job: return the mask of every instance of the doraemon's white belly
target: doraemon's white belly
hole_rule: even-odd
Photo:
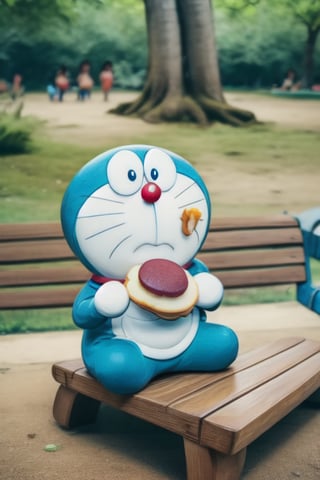
[[[143,354],[150,358],[161,360],[173,358],[177,356],[187,349],[195,337],[199,323],[199,312],[196,307],[188,316],[180,318],[174,321],[170,321],[164,320],[149,312],[130,302],[128,309],[122,316],[112,319],[112,330],[116,337],[123,338],[134,341],[140,348]]]

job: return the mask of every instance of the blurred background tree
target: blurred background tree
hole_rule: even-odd
[[[315,80],[319,81],[319,47],[317,51],[317,42],[320,29],[320,0],[216,0],[215,3],[219,9],[227,13],[230,20],[233,20],[235,29],[242,23],[239,19],[250,21],[253,28],[249,29],[254,36],[250,40],[261,54],[262,46],[259,40],[267,40],[269,34],[271,41],[267,41],[265,50],[273,54],[275,59],[279,56],[276,51],[277,47],[280,54],[280,59],[290,60],[290,67],[298,71],[301,77],[302,88],[310,88]],[[268,70],[275,71],[267,60],[266,65]],[[242,33],[246,42],[246,34],[250,32],[246,29]],[[298,54],[290,58],[290,54],[294,53],[294,48]],[[254,26],[258,27],[256,32]],[[241,25],[244,27],[249,25]]]
[[[236,126],[242,126],[256,121],[253,113],[242,109],[233,107],[227,103],[224,97],[221,84],[213,18],[214,14],[211,0],[163,0],[159,2],[155,0],[144,0],[148,39],[148,71],[143,90],[135,101],[121,104],[110,112],[125,115],[133,115],[138,116],[149,122],[170,121],[189,121],[204,125],[213,121],[218,121]]]
[[[97,0],[88,2],[81,0],[0,0],[0,78],[11,81],[15,72],[21,72],[26,90],[45,90],[49,79],[62,62],[67,65],[72,77],[76,77],[78,66],[83,58],[91,58],[92,72],[96,80],[101,65],[106,58],[114,62],[116,87],[142,89],[146,75],[148,58],[145,19],[142,0]],[[249,7],[243,9],[243,0],[215,0],[215,20],[221,79],[224,86],[256,88],[269,88],[274,84],[280,84],[288,68],[294,68],[305,84],[320,83],[320,67],[319,22],[320,0],[269,0],[251,1]],[[307,10],[314,19],[311,38],[307,43],[309,32],[306,22],[301,20],[301,14]],[[311,74],[306,75],[306,49],[312,54]]]

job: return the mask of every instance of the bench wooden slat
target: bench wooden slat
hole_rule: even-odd
[[[225,252],[220,252],[200,253],[196,256],[202,261],[212,270],[233,269],[245,267],[257,267],[283,265],[296,264],[300,264],[304,263],[304,252],[302,247],[286,247],[288,248],[253,250],[230,251],[226,256]]]
[[[191,394],[186,390],[186,396],[181,400],[170,405],[168,410],[176,419],[177,423],[187,424],[193,424],[199,427],[201,419],[229,403],[243,396],[252,390],[269,381],[320,351],[320,344],[307,340],[293,348],[284,352],[278,354],[246,369],[238,372],[236,376],[233,375],[205,387]]]
[[[221,452],[232,454],[238,452],[245,446],[249,444],[292,410],[315,391],[320,385],[320,354],[318,353],[293,368],[226,406],[204,419],[202,425],[200,443],[204,445],[216,449]]]
[[[117,395],[107,390],[91,376],[87,372],[85,368],[75,371],[64,368],[63,363],[54,365],[52,370],[53,376],[58,382],[72,390],[95,399],[101,402],[114,407],[148,421],[156,425],[160,426],[176,433],[182,433],[177,428],[174,421],[166,414],[165,410],[160,406],[142,401],[135,395]],[[188,430],[188,426],[185,426],[184,430]]]
[[[227,270],[223,271],[218,271],[214,270],[214,274],[221,280],[225,288],[242,288],[254,286],[281,285],[279,284],[291,284],[297,282],[302,282],[306,280],[305,265],[294,265],[296,266],[276,267],[272,268],[254,269],[231,271]]]
[[[302,337],[293,337],[279,340],[262,346],[246,353],[241,354],[235,361],[230,368],[222,372],[213,373],[185,373],[167,376],[159,378],[155,381],[150,383],[143,391],[135,395],[143,400],[151,401],[166,407],[171,404],[178,401],[186,395],[186,389],[189,394],[203,388],[244,369],[261,362],[271,357],[294,347],[305,341]]]
[[[296,228],[271,229],[244,230],[234,231],[217,231],[208,236],[202,248],[202,251],[221,250],[240,248],[248,248],[267,247],[283,245],[302,245],[303,241],[301,232],[299,228],[295,227]]]
[[[12,263],[36,261],[54,261],[66,259],[74,259],[74,255],[65,241],[62,237],[61,239],[49,239],[37,241],[13,242],[4,242],[0,243],[0,263]]]
[[[286,351],[306,341],[301,337],[294,337],[277,340],[240,355],[229,369],[222,372],[212,373],[190,373],[172,374],[159,377],[148,384],[142,391],[135,394],[136,398],[166,407],[184,397],[187,389],[189,393],[196,391],[212,383],[265,360],[273,356]],[[75,373],[79,373],[80,370],[86,372],[82,359],[76,359],[56,363],[53,367],[53,375],[56,380],[66,386],[68,386]]]
[[[215,384],[220,381],[224,382],[226,378],[234,378],[235,373],[251,366],[279,353],[293,348],[297,345],[304,344],[304,339],[297,338],[279,341],[240,356],[232,369],[223,372],[203,374],[190,374],[172,375],[155,380],[141,392],[131,396],[124,396],[116,395],[106,390],[94,379],[88,374],[85,368],[74,371],[69,369],[70,363],[64,362],[53,366],[53,375],[56,380],[69,388],[130,413],[175,432],[182,434],[188,438],[196,438],[199,431],[199,425],[193,422],[178,420],[167,408],[169,404],[186,395],[186,390],[189,392],[202,390],[204,385]],[[166,381],[176,383],[176,387],[169,391],[167,396],[163,396]],[[160,396],[155,394],[159,387]],[[200,381],[196,380],[199,375]]]
[[[209,230],[217,231],[254,228],[264,228],[269,227],[280,228],[284,228],[297,225],[297,221],[293,218],[287,215],[274,215],[276,216],[246,217],[237,217],[215,218]],[[57,222],[50,222],[48,223],[34,223],[16,224],[12,223],[4,224],[0,224],[0,237],[1,241],[8,240],[12,240],[42,238],[62,238],[63,236],[61,225]]]
[[[44,268],[33,268],[17,269],[4,271],[0,271],[0,285],[4,287],[17,286],[29,286],[76,283],[84,283],[91,277],[91,273],[83,266],[78,261],[77,264],[69,265],[61,265],[61,267],[51,268],[46,267]]]
[[[10,241],[23,239],[46,238],[63,238],[63,234],[62,229],[60,223],[56,222],[51,222],[49,223],[36,223],[14,224],[0,224],[0,240],[3,241],[10,240]]]
[[[75,298],[83,285],[77,286],[66,286],[62,288],[37,290],[29,290],[25,289],[22,291],[1,291],[0,296],[0,308],[3,309],[37,308],[44,308],[61,307],[72,306]]]
[[[205,262],[210,270],[232,269],[244,267],[262,267],[268,265],[273,266],[293,264],[302,264],[304,260],[304,254],[302,249],[295,247],[291,249],[269,251],[239,252],[230,252],[227,256],[222,253],[199,254],[197,258]],[[0,286],[42,285],[60,283],[85,282],[90,276],[90,272],[78,262],[78,263],[62,265],[58,268],[23,268],[8,270],[0,270]],[[72,255],[70,251],[66,250],[67,260]],[[27,255],[23,254],[24,260]],[[58,257],[62,257],[61,252]],[[75,259],[75,257],[71,257],[71,260]],[[34,254],[36,249],[31,253]]]
[[[86,282],[91,275],[87,272],[79,264],[79,269],[72,270],[59,278],[58,272],[53,269],[52,276],[53,283],[66,284],[63,288],[51,290],[39,289],[28,289],[21,287],[14,291],[1,290],[0,295],[0,308],[4,309],[35,308],[50,308],[59,306],[61,302],[66,306],[72,306],[76,295],[82,287],[82,281]],[[221,280],[225,288],[239,288],[254,286],[289,284],[305,280],[305,270],[303,265],[296,265],[296,266],[254,270],[224,271],[214,271],[215,275]],[[67,277],[70,275],[75,283],[80,282],[79,287],[68,287]],[[16,272],[8,275],[9,281],[13,287],[13,283]],[[21,284],[23,280],[27,281],[29,278],[22,275],[21,280],[17,282]],[[7,276],[5,272],[1,272],[0,279]],[[40,271],[37,278],[41,280],[42,273]],[[46,281],[44,276],[42,285],[45,285]],[[63,272],[62,268],[59,272]]]
[[[218,217],[214,219],[209,229],[215,231],[232,230],[238,230],[252,228],[266,228],[270,227],[275,228],[286,228],[292,226],[297,226],[298,223],[296,219],[288,215],[276,215],[272,216],[263,216],[241,217],[228,217],[220,218]]]

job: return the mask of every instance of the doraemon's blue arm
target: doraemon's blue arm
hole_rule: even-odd
[[[83,329],[92,328],[96,328],[107,319],[97,311],[94,301],[94,297],[97,291],[97,284],[91,281],[89,281],[81,290],[77,296],[74,302],[72,311],[73,319],[76,325]]]
[[[73,307],[73,320],[79,327],[87,329],[95,328],[97,327],[108,319],[121,314],[128,308],[129,298],[126,290],[123,284],[118,281],[110,281],[102,285],[98,284],[91,279],[82,289],[76,298]]]
[[[194,258],[191,264],[188,268],[188,272],[193,276],[194,276],[197,274],[205,272],[209,272],[209,270],[208,268],[203,262],[196,258]]]
[[[199,293],[199,298],[196,306],[206,310],[213,311],[217,309],[221,303],[223,298],[223,286],[219,279],[210,273],[206,265],[198,259],[194,259],[191,265],[188,270],[194,277],[198,285]]]

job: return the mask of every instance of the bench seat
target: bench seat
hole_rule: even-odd
[[[109,405],[181,435],[185,443],[188,479],[213,479],[218,480],[228,478],[235,480],[239,477],[244,460],[246,447],[254,440],[302,402],[320,387],[320,343],[302,338],[288,338],[277,341],[241,355],[228,370],[216,373],[186,373],[163,376],[153,381],[142,391],[134,395],[127,396],[117,395],[108,391],[89,375],[81,360],[69,361],[55,364],[52,370],[55,380],[61,384],[56,397],[53,410],[57,423],[67,428],[79,426],[95,420],[100,402]],[[217,475],[216,466],[223,458],[223,472]]]

